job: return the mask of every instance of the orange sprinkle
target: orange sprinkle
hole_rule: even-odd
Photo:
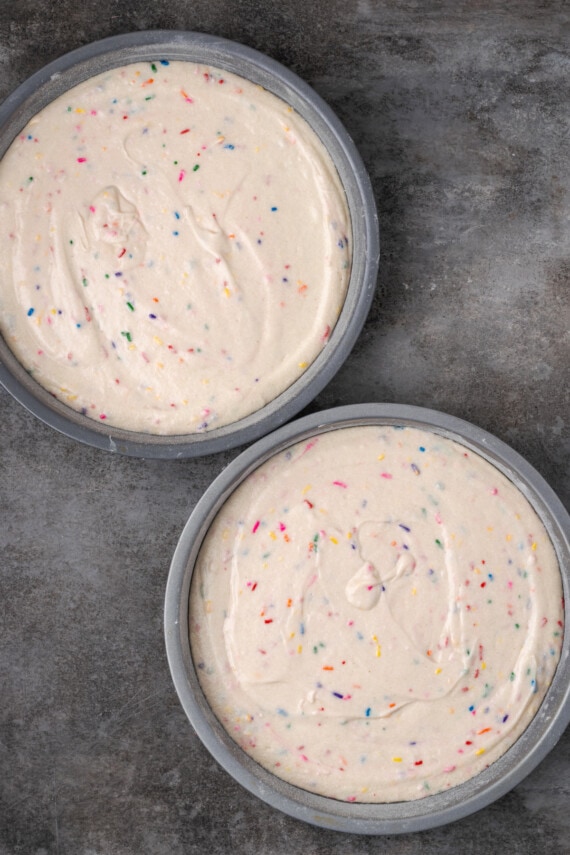
[[[287,606],[289,609],[292,605],[292,599],[290,598],[288,598],[287,602]]]
[[[478,731],[478,735],[480,735],[491,731],[492,730],[489,726]]]
[[[152,77],[148,79],[143,83],[140,85],[143,87],[154,83],[154,77],[153,79]]]
[[[329,671],[335,670],[333,666],[324,666],[323,665],[322,670]]]

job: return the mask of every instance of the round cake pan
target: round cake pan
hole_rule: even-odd
[[[185,31],[149,31],[116,36],[87,45],[65,55],[38,71],[11,94],[0,107],[0,158],[16,136],[37,112],[72,87],[101,72],[130,63],[163,59],[189,61],[213,66],[242,76],[262,86],[289,104],[312,128],[328,150],[341,180],[349,207],[353,236],[352,271],[343,308],[327,344],[305,373],[285,391],[258,411],[234,423],[202,433],[166,436],[122,430],[98,423],[64,405],[31,378],[0,335],[0,381],[15,398],[40,419],[71,438],[96,447],[137,457],[169,458],[201,456],[251,442],[291,419],[319,393],[339,369],[352,349],[367,316],[375,290],[379,259],[378,219],[370,181],[360,157],[345,128],[324,101],[296,75],[272,59],[248,47],[217,37]]]
[[[365,425],[385,425],[414,427],[435,433],[459,443],[484,458],[500,471],[522,492],[542,521],[552,541],[561,571],[564,596],[568,603],[570,579],[570,518],[559,499],[540,475],[515,451],[492,435],[460,419],[419,407],[382,404],[370,404],[340,407],[299,419],[265,437],[240,455],[221,473],[202,497],[184,528],[171,564],[165,599],[165,630],[166,650],[173,680],[182,705],[198,736],[216,760],[246,789],[282,812],[320,827],[361,834],[392,834],[423,830],[457,820],[483,808],[506,793],[528,775],[556,744],[570,720],[570,637],[565,633],[558,667],[541,707],[529,726],[507,752],[483,772],[445,792],[406,802],[373,804],[350,803],[316,795],[285,782],[257,764],[234,742],[213,714],[202,691],[192,659],[189,637],[189,593],[194,566],[202,543],[211,523],[224,502],[249,474],[275,454],[294,444],[319,434],[341,428]]]

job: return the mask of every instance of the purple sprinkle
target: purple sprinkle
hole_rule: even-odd
[[[149,313],[149,318],[154,319],[156,319],[157,316],[156,315],[151,313],[150,315]]]
[[[342,699],[344,698],[344,695],[340,693],[336,692],[332,692],[332,695],[337,698]]]
[[[399,524],[399,527],[408,532],[410,532],[410,528],[402,524]]]

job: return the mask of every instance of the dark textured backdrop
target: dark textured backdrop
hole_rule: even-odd
[[[89,41],[127,31],[159,28],[197,30],[231,38],[265,52],[298,73],[328,101],[351,133],[371,175],[380,214],[382,257],[377,295],[364,332],[345,366],[309,409],[371,400],[426,405],[468,419],[510,443],[536,467],[570,506],[570,389],[569,7],[565,2],[460,0],[285,0],[261,3],[250,0],[98,0],[47,2],[3,0],[0,4],[0,98],[6,95],[41,65]],[[554,751],[528,779],[493,806],[450,827],[388,839],[348,836],[306,826],[274,811],[237,786],[198,743],[178,703],[168,673],[162,637],[162,603],[169,562],[182,527],[203,490],[237,452],[186,462],[155,462],[122,458],[76,444],[43,425],[0,391],[2,453],[0,460],[0,855],[186,855],[190,853],[438,853],[570,853],[570,738],[566,734]]]

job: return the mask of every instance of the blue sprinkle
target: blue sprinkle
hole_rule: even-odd
[[[164,66],[169,66],[169,61],[162,59],[161,61],[160,59],[160,64]]]
[[[34,313],[35,309],[32,307],[28,310],[27,314],[28,316],[32,316]]]
[[[365,711],[365,715],[366,717],[370,717],[371,713],[371,709],[369,706]]]
[[[76,328],[81,328],[81,323],[76,323]]]
[[[29,134],[27,137],[28,140],[32,140],[33,138],[33,136]]]
[[[426,451],[425,447],[421,446],[420,445],[419,450],[420,452],[424,452]]]
[[[301,623],[300,626],[300,634],[303,635],[305,634],[305,628],[304,623]]]
[[[282,708],[278,708],[277,711],[278,714],[285,717],[288,717],[288,714],[286,710]]]
[[[359,630],[356,634],[358,639],[361,640],[363,640],[364,637],[360,631]]]
[[[494,578],[493,574],[491,573],[489,573],[488,576],[489,580],[493,580]]]
[[[234,150],[235,148],[236,147],[232,144],[228,144],[224,145],[224,148],[230,150]]]
[[[271,209],[272,212],[274,212],[278,210],[279,209],[275,206],[272,206]]]
[[[174,210],[174,215],[177,220],[181,219],[180,218],[180,216],[179,212],[175,211]]]
[[[470,707],[468,708],[470,712],[473,712],[475,708],[474,705],[470,705],[472,706],[468,706]]]
[[[174,231],[171,233],[175,236],[179,236],[179,232],[178,231]]]

